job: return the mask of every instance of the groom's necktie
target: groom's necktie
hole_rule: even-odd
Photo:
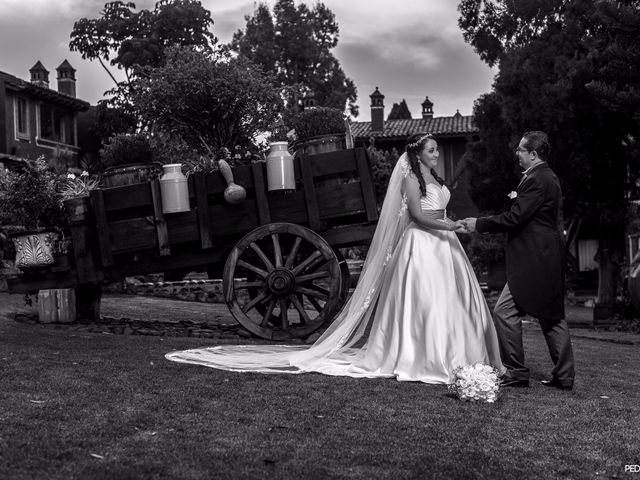
[[[523,183],[526,178],[527,178],[528,174],[523,174],[523,175],[517,187],[518,189],[522,183]]]

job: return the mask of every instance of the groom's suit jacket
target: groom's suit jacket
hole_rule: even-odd
[[[531,316],[544,319],[555,320],[564,318],[564,277],[565,251],[562,218],[562,193],[558,178],[547,164],[543,162],[532,169],[524,180],[518,185],[517,196],[512,202],[510,209],[501,214],[477,219],[476,230],[482,233],[507,232],[506,257],[506,266],[507,280],[511,293],[518,307]]]

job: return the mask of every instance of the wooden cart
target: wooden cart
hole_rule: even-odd
[[[331,320],[346,301],[349,285],[349,270],[338,248],[369,243],[375,229],[378,213],[374,186],[366,150],[359,148],[310,156],[300,155],[294,159],[297,190],[287,193],[267,193],[265,162],[233,169],[235,182],[247,190],[247,199],[236,205],[225,203],[223,193],[227,185],[220,172],[194,174],[189,177],[190,212],[163,214],[158,180],[142,184],[94,190],[89,198],[68,200],[72,245],[72,258],[69,267],[54,267],[44,271],[24,272],[7,282],[11,292],[31,292],[43,289],[76,287],[78,298],[90,298],[98,294],[102,283],[140,274],[205,269],[215,278],[222,276],[225,301],[238,322],[254,334],[267,339],[280,340],[307,336]]]

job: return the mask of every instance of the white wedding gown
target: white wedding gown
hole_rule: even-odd
[[[279,345],[250,345],[210,347],[169,353],[165,356],[172,361],[197,364],[228,370],[268,373],[298,373],[311,372],[356,377],[394,377],[398,380],[442,384],[452,383],[455,367],[481,362],[494,366],[503,374],[504,368],[500,360],[498,342],[490,311],[470,263],[455,233],[443,230],[427,230],[410,221],[407,212],[406,198],[401,192],[399,178],[407,175],[406,161],[403,175],[396,166],[388,195],[398,195],[383,212],[380,221],[394,228],[377,226],[381,233],[372,241],[372,259],[367,258],[358,286],[351,299],[325,334],[311,347]],[[444,210],[450,198],[449,189],[430,183],[420,203],[423,210]]]
[[[471,265],[455,233],[444,230],[426,230],[411,222],[390,260],[379,298],[367,344],[357,354],[349,371],[367,376],[392,376],[399,380],[420,381],[427,383],[450,383],[453,379],[451,374],[456,367],[480,362],[492,365],[502,371],[497,338],[491,315]],[[426,190],[427,195],[421,198],[421,207],[424,211],[445,209],[451,195],[446,186],[428,184]]]

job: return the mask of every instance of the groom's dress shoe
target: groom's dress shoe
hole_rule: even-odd
[[[505,377],[501,380],[500,385],[500,387],[529,387],[529,381],[527,380],[520,380],[507,377]]]
[[[557,379],[553,378],[549,380],[543,380],[542,379],[541,384],[548,387],[553,387],[557,388],[561,390],[572,390],[573,386],[574,385],[563,385],[559,383]]]

